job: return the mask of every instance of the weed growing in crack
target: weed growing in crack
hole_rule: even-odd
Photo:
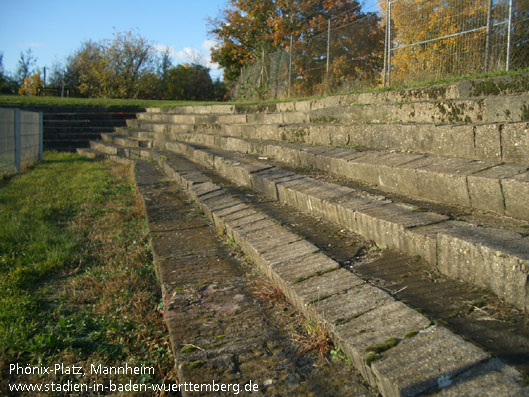
[[[237,247],[238,245],[234,239],[233,235],[229,234],[227,234],[226,239],[227,244],[232,247]]]
[[[310,320],[306,320],[304,326],[306,333],[305,335],[300,334],[294,335],[294,339],[302,346],[302,353],[306,353],[312,351],[316,351],[321,358],[324,359],[330,354],[333,346],[332,342],[326,329],[322,323]]]
[[[350,360],[349,359],[345,354],[339,347],[336,347],[330,351],[330,353],[331,359],[335,360],[336,359],[340,360],[346,363],[346,364],[350,364]]]

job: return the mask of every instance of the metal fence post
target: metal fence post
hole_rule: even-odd
[[[263,46],[262,50],[261,59],[261,86],[263,94],[264,95],[265,76],[265,51]]]
[[[507,43],[506,65],[506,71],[509,71],[510,69],[511,47],[511,43],[512,37],[511,38],[512,22],[512,10],[513,0],[509,0],[509,9],[508,22]]]
[[[289,63],[288,82],[288,96],[291,97],[291,88],[292,68],[292,57],[293,41],[293,37],[291,34],[290,38],[289,57]]]
[[[388,69],[387,67],[388,75],[388,87],[392,86],[391,85],[391,0],[388,0],[388,52]]]
[[[326,59],[326,68],[324,86],[324,92],[326,95],[329,91],[329,80],[330,58],[330,44],[331,24],[331,20],[329,17],[328,21],[327,34],[327,38]]]
[[[43,159],[43,112],[39,112],[39,156],[38,154],[39,161],[42,161]]]
[[[486,39],[485,48],[485,54],[484,71],[487,72],[489,68],[490,56],[490,41],[491,37],[492,17],[492,1],[494,0],[489,0],[488,4],[487,23]]]
[[[14,111],[14,131],[15,153],[15,166],[18,174],[21,170],[21,138],[20,109],[16,108]]]
[[[387,67],[387,62],[388,42],[388,33],[389,9],[389,5],[387,5],[386,12],[386,26],[385,35],[384,50],[383,71],[383,85],[384,89],[386,87]],[[389,3],[389,0],[387,0],[387,3]]]
[[[326,74],[330,73],[329,72],[329,68],[330,64],[329,60],[330,56],[330,43],[331,25],[331,19],[329,19],[328,22],[327,42],[327,46],[326,63]]]

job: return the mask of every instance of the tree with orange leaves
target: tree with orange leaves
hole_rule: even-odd
[[[346,64],[354,58],[350,54],[352,47],[365,47],[364,53],[369,54],[374,52],[370,45],[383,39],[383,34],[379,28],[378,17],[374,14],[367,14],[362,11],[359,2],[355,0],[266,0],[260,1],[244,0],[231,0],[229,8],[223,11],[222,17],[209,21],[212,27],[210,31],[220,44],[212,52],[212,59],[220,64],[224,69],[224,79],[230,83],[238,78],[241,69],[262,57],[263,52],[267,54],[288,47],[292,36],[295,51],[299,54],[297,67],[303,75],[305,81],[313,80],[310,70],[302,64],[307,61],[314,62],[321,58],[322,47],[317,44],[317,36],[326,34],[329,19],[333,27],[346,25],[363,18],[370,17],[370,26],[365,29],[365,34],[375,32],[375,39],[364,37],[336,37],[332,43],[337,54],[332,66],[337,71],[347,69]],[[356,57],[356,63],[359,64],[360,57]]]
[[[18,91],[19,95],[23,95],[36,96],[38,93],[38,91],[43,85],[42,81],[40,77],[40,71],[37,72],[25,78],[23,83]]]
[[[391,0],[392,39],[391,68],[393,82],[403,83],[408,81],[437,79],[448,76],[479,72],[504,68],[506,56],[508,1],[504,0],[493,1],[491,11],[491,24],[488,51],[487,47],[489,0]],[[385,16],[387,10],[387,0],[379,0],[379,5]]]

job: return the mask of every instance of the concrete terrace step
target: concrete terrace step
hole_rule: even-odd
[[[134,159],[144,159],[151,158],[152,154],[152,149],[147,148],[135,147],[125,147],[111,143],[104,142],[100,141],[90,141],[90,149],[96,152],[107,155],[114,156],[119,156]]]
[[[513,164],[499,162],[481,161],[402,153],[388,153],[369,150],[358,150],[325,146],[307,146],[267,141],[195,133],[180,135],[177,139],[210,147],[259,155],[286,163],[294,167],[310,167],[359,182],[368,184],[381,190],[417,199],[481,210],[487,210],[525,220],[529,220],[529,165]]]
[[[316,123],[328,122],[359,123],[436,123],[440,124],[457,123],[462,124],[523,121],[529,119],[529,94],[524,94],[497,96],[451,100],[447,99],[398,103],[376,104],[366,104],[360,103],[300,111],[285,111],[261,113],[217,114],[177,114],[149,112],[138,114],[138,119],[150,121],[195,124],[213,123],[230,124],[252,123],[269,124]]]
[[[396,300],[385,292],[372,286],[341,267],[311,244],[276,223],[270,218],[231,196],[220,186],[215,184],[191,163],[165,153],[151,152],[152,158],[156,159],[165,172],[186,189],[213,221],[218,229],[226,230],[247,255],[252,258],[302,312],[326,325],[338,346],[345,352],[353,364],[371,385],[377,388],[385,396],[414,396],[426,392],[443,395],[479,395],[485,390],[494,390],[495,395],[528,395],[528,386],[523,386],[518,372],[442,327],[432,326],[430,320]],[[269,167],[246,163],[245,169],[253,169],[254,173],[271,172]]]
[[[377,150],[396,150],[450,157],[529,164],[529,122],[456,125],[408,124],[240,124],[181,124],[154,122],[141,120],[128,120],[127,124],[137,131],[147,131],[165,135],[162,139],[169,140],[176,139],[178,133],[201,133],[250,138],[303,143],[312,145],[343,146],[371,148]]]
[[[290,305],[268,308],[270,302],[259,298],[253,290],[263,283],[261,274],[256,279],[254,266],[243,262],[233,249],[221,244],[215,229],[196,208],[185,191],[172,182],[151,162],[138,161],[135,168],[136,181],[146,210],[153,257],[163,294],[164,313],[174,354],[180,385],[191,382],[199,384],[210,383],[239,385],[241,390],[230,393],[182,393],[182,395],[249,395],[243,387],[250,379],[258,391],[254,395],[305,395],[374,397],[376,393],[368,389],[359,374],[352,371],[339,360],[326,363],[313,352],[300,353],[300,344],[291,337],[292,316],[298,319],[299,315]]]
[[[127,147],[135,147],[148,148],[152,147],[152,139],[146,138],[131,137],[126,135],[121,135],[114,133],[104,133],[100,135],[104,142],[113,143],[120,146]]]
[[[94,159],[98,156],[96,155],[99,153],[94,150],[89,148],[77,148],[76,151],[76,153],[82,156],[86,157],[90,159]]]
[[[349,106],[353,104],[384,104],[417,101],[433,101],[441,99],[447,99],[451,100],[480,97],[484,95],[492,96],[513,95],[529,91],[528,73],[512,76],[504,76],[466,81],[461,81],[442,85],[387,91],[357,93],[305,100],[289,101],[279,103],[253,104],[187,106],[160,108],[148,108],[147,112],[151,113],[194,114],[229,114],[252,113],[267,113],[315,110],[325,108],[341,106]]]
[[[246,186],[294,207],[335,223],[376,242],[380,246],[393,248],[412,256],[419,256],[448,276],[491,290],[498,296],[522,310],[529,311],[529,238],[512,231],[488,227],[480,227],[470,223],[454,220],[444,215],[421,211],[418,207],[381,200],[378,196],[373,198],[347,187],[319,181],[277,168],[265,161],[253,160],[218,150],[214,151],[182,143],[168,142],[165,149],[184,155],[242,186]]]
[[[116,127],[114,130],[115,133],[119,135],[128,136],[133,138],[150,139],[154,139],[157,135],[159,135],[154,132],[145,130],[146,129],[140,129],[129,127]]]
[[[181,114],[232,114],[236,112],[235,106],[231,105],[224,105],[220,104],[218,105],[214,105],[178,106],[174,107],[154,108],[147,108],[146,111],[148,113],[160,113],[162,114],[166,113]]]

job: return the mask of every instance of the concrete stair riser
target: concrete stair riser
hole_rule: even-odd
[[[325,108],[310,112],[310,122],[329,119],[338,120],[342,122],[355,123],[369,122],[376,123],[427,123],[450,124],[494,123],[499,122],[514,122],[527,120],[529,105],[529,95],[523,94],[509,96],[476,98],[461,100],[445,100],[417,102],[394,104],[368,105],[360,104],[347,107]]]
[[[430,323],[426,318],[386,295],[386,299],[377,298],[368,300],[369,309],[346,324],[336,327],[332,333],[336,342],[352,361],[354,365],[372,386],[377,386],[384,396],[412,395],[405,391],[407,387],[418,379],[431,377],[433,367],[437,372],[448,360],[443,354],[448,347],[459,357],[451,357],[449,366],[452,377],[487,359],[488,355],[442,328],[428,328]],[[349,281],[350,273],[340,270],[333,270],[332,261],[326,266],[331,268],[321,276],[316,275],[310,278],[304,287],[293,280],[300,275],[298,270],[297,276],[291,273],[295,268],[307,272],[310,255],[318,255],[316,247],[310,249],[310,245],[298,252],[293,247],[298,243],[289,243],[290,240],[298,241],[301,250],[303,244],[296,235],[289,239],[288,234],[273,222],[268,221],[265,216],[256,213],[237,200],[226,196],[213,184],[206,182],[195,184],[193,178],[188,179],[185,174],[180,174],[182,183],[214,222],[217,228],[227,230],[244,252],[253,259],[274,282],[281,287],[289,299],[308,317],[329,321],[324,311],[315,309],[312,303],[314,295],[309,285],[318,285],[334,286],[335,290],[330,296],[337,297],[342,307],[347,301],[340,287],[336,287],[337,280],[345,280],[343,288],[359,290],[373,288],[358,279]],[[372,371],[375,366],[365,365],[365,350],[376,343],[382,343],[393,337],[404,340],[406,334],[415,330],[424,330],[425,337],[418,337],[416,343],[410,344],[410,348],[403,347],[403,352],[410,354],[415,350],[422,348],[438,352],[435,356],[431,354],[427,357],[428,365],[424,366],[422,362],[416,365],[422,369],[411,382],[407,379],[390,379],[391,371],[385,373]],[[277,260],[273,252],[259,247],[263,240],[262,233],[280,237],[284,244],[278,241],[277,246],[281,252],[281,259]],[[414,385],[413,396],[437,385],[435,379],[431,379],[430,383],[418,382]],[[296,259],[289,265],[290,259],[284,256],[285,248],[280,245],[291,246],[290,250],[292,258],[300,257],[304,267],[295,267]],[[365,328],[367,324],[372,331],[368,333],[369,337],[359,341],[352,330]],[[377,365],[384,369],[385,358],[381,358]],[[322,258],[313,263],[321,263],[326,261]],[[291,267],[290,272],[285,272],[285,267]],[[246,210],[246,215],[236,215]],[[391,354],[390,359],[395,361],[395,356]],[[321,269],[321,264],[312,270]],[[210,184],[204,189],[200,188],[206,184]],[[331,285],[325,284],[328,278]],[[381,322],[380,326],[376,323],[377,319]],[[383,316],[380,312],[388,313]],[[172,174],[179,174],[177,170]]]
[[[336,343],[346,354],[370,385],[377,387],[383,396],[416,395],[433,390],[443,382],[442,392],[452,390],[446,387],[454,382],[461,393],[473,393],[488,380],[484,365],[497,368],[494,384],[501,393],[514,392],[518,394],[528,392],[520,383],[521,376],[513,369],[494,359],[470,343],[441,327],[430,326],[430,321],[422,315],[339,267],[337,263],[322,255],[316,247],[278,225],[266,216],[255,211],[239,200],[230,196],[188,163],[169,160],[165,155],[149,150],[150,158],[157,161],[163,170],[184,187],[204,210],[219,229],[226,230],[249,257],[253,259],[303,313],[326,324]],[[393,338],[398,345],[390,348],[371,363],[366,362],[366,351],[377,344],[386,343]],[[255,172],[260,168],[258,164],[247,164],[246,168]],[[345,315],[350,321],[336,323],[336,319]],[[478,379],[479,386],[467,379],[473,376]],[[194,153],[185,148],[180,144],[185,153]],[[403,370],[407,375],[401,376]]]
[[[326,107],[319,109],[304,111],[265,113],[255,113],[224,115],[216,115],[212,114],[204,115],[156,113],[142,113],[137,116],[141,120],[170,123],[199,124],[210,123],[233,124],[253,123],[266,124],[323,123],[331,121],[347,123],[415,123],[462,124],[504,122],[517,122],[526,120],[529,116],[529,95],[521,94],[509,96],[476,98],[460,100],[445,100],[390,104],[357,104],[348,106]]]
[[[443,85],[388,91],[360,93],[333,96],[324,98],[255,105],[247,105],[243,104],[231,105],[186,106],[167,108],[147,108],[148,113],[203,114],[266,113],[301,111],[306,111],[339,106],[348,106],[359,103],[370,104],[376,104],[399,103],[415,101],[434,101],[443,99],[454,100],[477,97],[484,95],[495,96],[513,95],[527,92],[529,88],[527,73],[514,76],[502,76],[490,78],[456,82]]]
[[[390,154],[371,151],[356,151],[348,149],[317,148],[255,140],[250,141],[239,138],[200,134],[183,135],[178,138],[185,141],[242,153],[256,154],[283,162],[295,167],[310,167],[374,186],[383,191],[394,193],[418,199],[482,210],[492,211],[529,221],[529,207],[519,204],[529,202],[529,177],[528,166],[495,162],[477,161],[395,153]]]
[[[303,143],[313,145],[343,146],[371,148],[377,150],[394,150],[451,157],[525,164],[529,163],[529,126],[528,122],[504,123],[495,123],[474,125],[390,124],[293,124],[288,125],[260,124],[244,124],[236,125],[204,124],[199,125],[143,122],[136,120],[128,120],[129,126],[147,131],[182,133],[191,133],[195,132],[228,136]]]
[[[449,276],[489,289],[502,298],[521,309],[529,312],[529,245],[527,239],[516,233],[490,228],[480,228],[464,222],[452,222],[442,215],[420,212],[415,207],[370,200],[356,195],[352,190],[328,183],[323,184],[325,190],[309,190],[321,184],[308,177],[278,183],[270,178],[266,172],[262,176],[258,170],[265,167],[265,163],[246,164],[217,155],[205,154],[204,151],[182,143],[168,142],[165,149],[187,156],[194,161],[211,168],[223,176],[239,184],[256,189],[294,207],[335,222],[383,246],[396,249],[412,256],[418,255]],[[345,192],[344,198],[328,198],[328,192]]]
[[[110,133],[112,134],[101,134],[102,141],[109,143],[113,143],[119,146],[127,147],[150,148],[153,146],[153,139],[143,138],[130,137],[126,135],[121,135]]]

